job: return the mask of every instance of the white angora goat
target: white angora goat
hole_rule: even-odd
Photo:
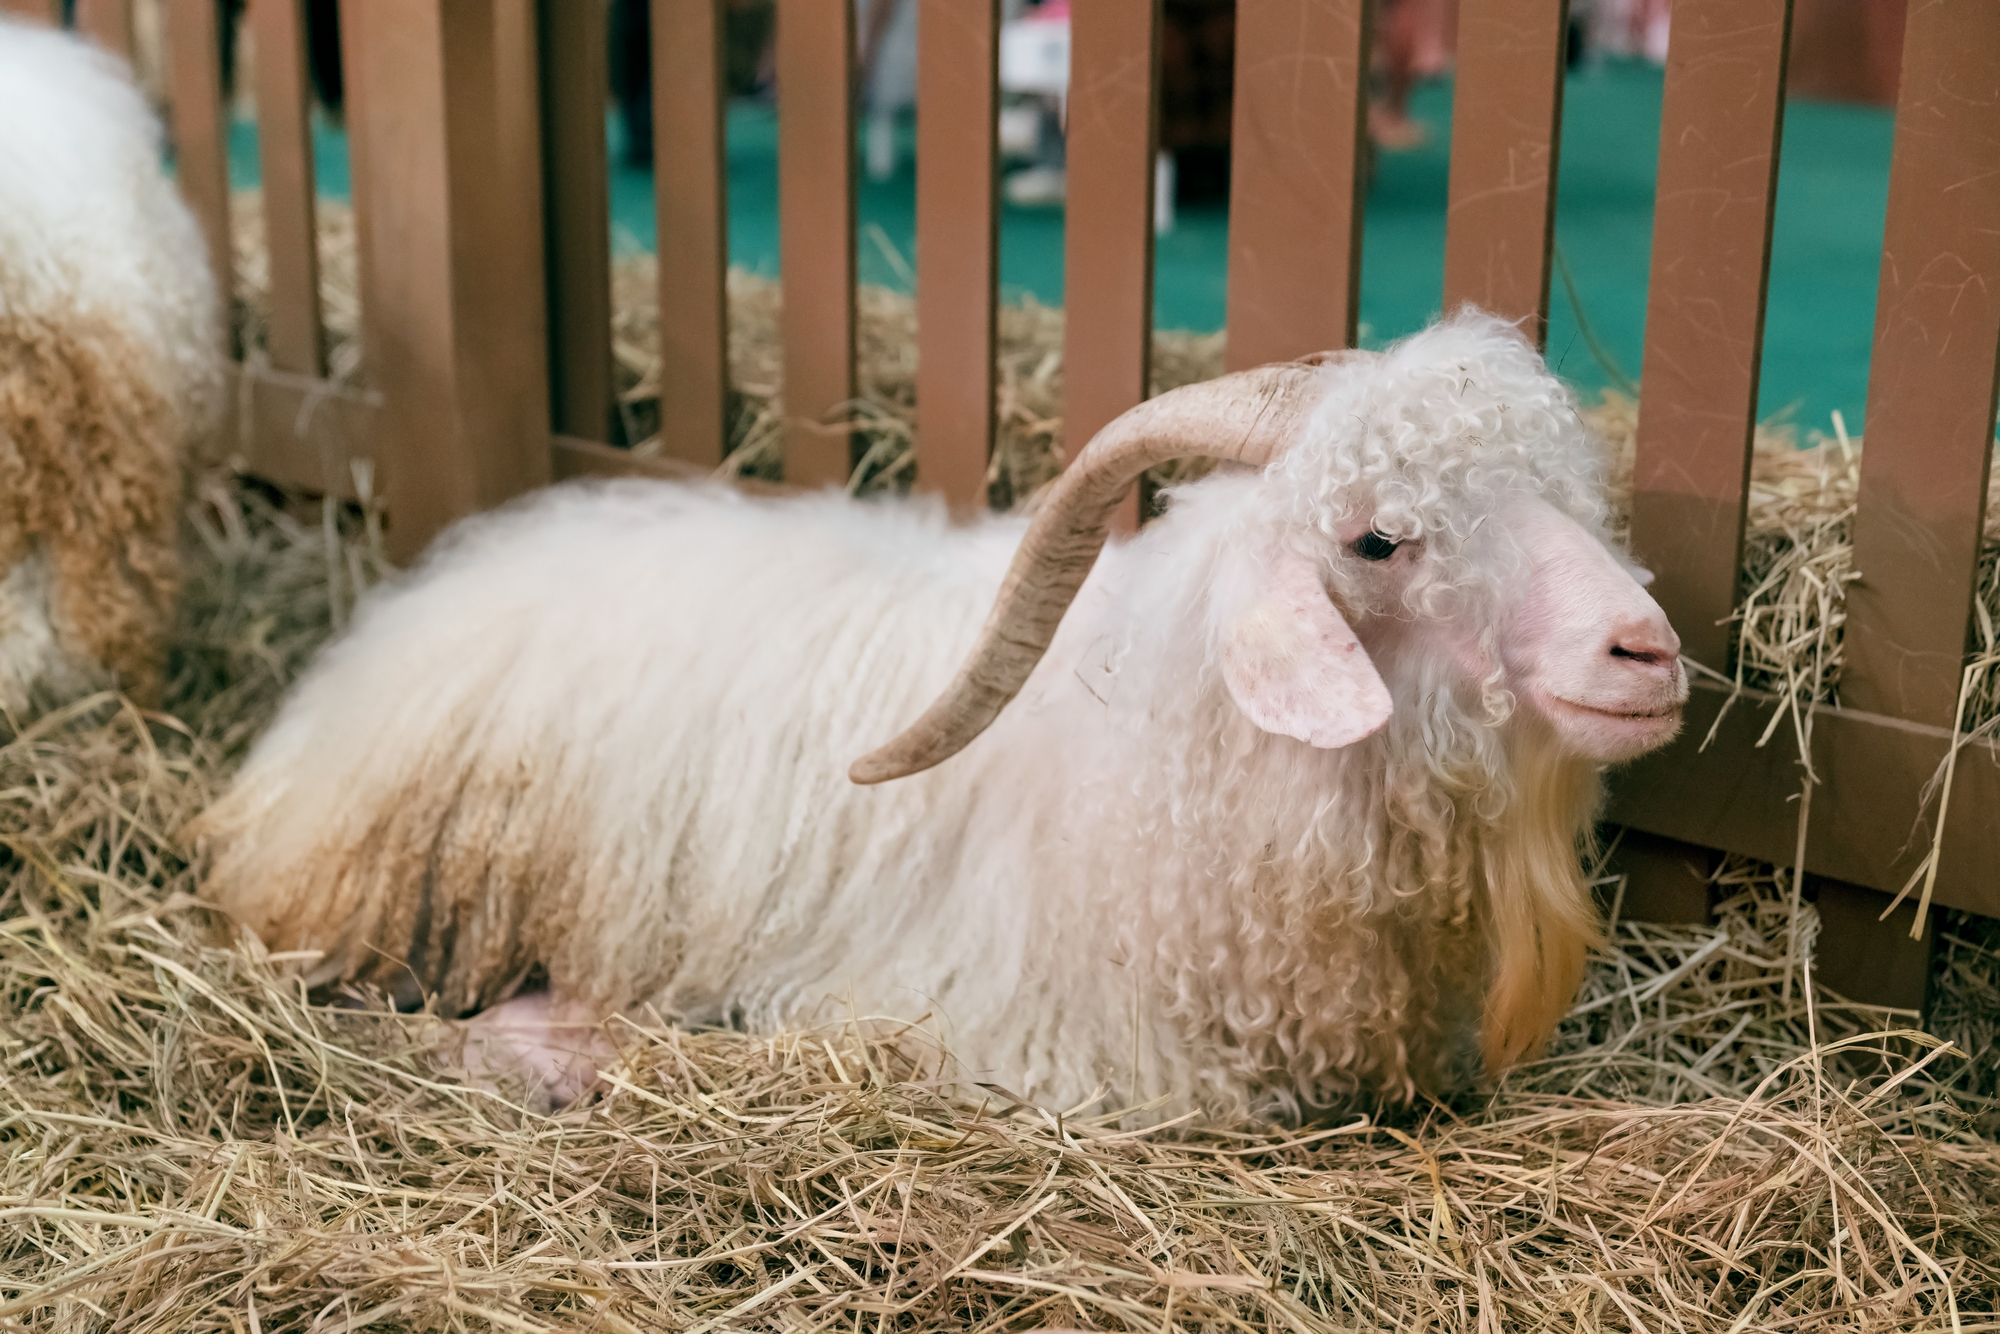
[[[404,583],[377,596],[302,683],[200,831],[214,851],[209,894],[277,950],[323,950],[311,979],[372,978],[455,1014],[500,1006],[475,1027],[560,1097],[582,1088],[593,1067],[531,1024],[573,1025],[619,1008],[763,1030],[852,1013],[937,1023],[965,1074],[1064,1107],[1101,1093],[1158,1107],[1292,1112],[1451,1087],[1536,1049],[1572,998],[1596,924],[1578,863],[1599,798],[1599,770],[1671,738],[1686,691],[1674,632],[1606,536],[1600,461],[1569,396],[1512,328],[1475,312],[1388,350],[1265,368],[1174,391],[1126,413],[1072,463],[1035,516],[952,527],[936,505],[742,497],[716,487],[642,483],[559,489],[458,527]],[[1099,555],[1114,504],[1149,465],[1191,454],[1237,463],[1175,491],[1165,517]],[[938,699],[892,746],[843,765]]]
[[[0,707],[19,714],[38,695],[69,696],[113,682],[142,699],[155,694],[179,576],[177,531],[186,445],[212,427],[222,398],[219,312],[201,234],[162,168],[160,129],[122,64],[75,36],[0,17]]]

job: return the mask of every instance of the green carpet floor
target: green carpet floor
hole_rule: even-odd
[[[1785,120],[1759,415],[1790,414],[1803,425],[1824,428],[1834,408],[1857,430],[1861,427],[1893,126],[1887,110],[1795,102]],[[1575,281],[1578,302],[1617,373],[1593,358],[1560,280],[1554,286],[1549,347],[1550,363],[1588,392],[1640,371],[1662,83],[1659,70],[1620,61],[1580,69],[1566,85],[1556,244]],[[1431,130],[1430,144],[1417,151],[1382,155],[1367,203],[1361,312],[1364,342],[1374,346],[1423,326],[1440,305],[1452,89],[1447,81],[1420,88],[1412,109]],[[727,117],[731,262],[773,276],[779,268],[775,113],[764,103],[738,103]],[[1221,205],[1182,209],[1175,228],[1157,244],[1156,323],[1163,328],[1214,330],[1224,321],[1227,212]],[[915,257],[913,133],[906,124],[900,170],[888,182],[861,181],[859,270],[863,280],[907,290]],[[1061,303],[1063,275],[1061,210],[1007,208],[1001,220],[1001,278],[1004,295]],[[648,249],[654,240],[651,174],[619,165],[610,184],[614,245]],[[343,196],[347,190],[346,145],[338,131],[321,125],[315,143],[322,191]],[[255,127],[241,123],[232,141],[232,173],[239,187],[256,183]]]

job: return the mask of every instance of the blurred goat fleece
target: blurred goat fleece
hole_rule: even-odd
[[[1189,1111],[1303,1116],[1460,1087],[1537,1050],[1574,995],[1597,924],[1580,869],[1607,764],[1637,756],[1675,735],[1687,687],[1673,630],[1607,534],[1603,463],[1567,392],[1510,325],[1467,311],[1380,354],[1336,353],[1178,389],[1133,409],[1095,438],[1034,512],[953,525],[935,500],[753,499],[718,486],[636,482],[559,487],[456,527],[405,581],[379,592],[297,688],[227,795],[197,823],[213,859],[207,894],[275,950],[321,950],[309,980],[369,979],[470,1025],[485,1071],[530,1081],[542,1106],[576,1096],[609,1053],[595,1022],[615,1010],[765,1031],[853,1015],[932,1024],[968,1081],[994,1081],[1058,1109],[1112,1099],[1142,1121]],[[1136,537],[1104,546],[1111,511],[1148,466],[1189,454],[1223,460]]]
[[[179,583],[178,527],[187,447],[214,429],[222,402],[221,315],[201,233],[162,167],[161,131],[121,61],[69,34],[0,16],[0,709],[17,718],[35,706],[113,684],[145,703],[155,701]]]

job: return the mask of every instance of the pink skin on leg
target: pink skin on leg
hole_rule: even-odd
[[[594,1084],[599,1067],[613,1055],[600,1025],[570,1008],[556,1004],[546,991],[528,992],[478,1014],[466,1023],[463,1056],[467,1079],[478,1086],[520,1095],[528,1109],[545,1113],[573,1102]]]

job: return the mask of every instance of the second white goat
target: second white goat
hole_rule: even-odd
[[[0,15],[0,711],[17,719],[34,706],[115,684],[145,703],[157,700],[180,581],[179,528],[185,458],[193,445],[214,430],[222,404],[221,312],[201,233],[163,167],[160,128],[121,62],[72,35]]]
[[[749,499],[714,487],[640,483],[558,489],[457,528],[405,582],[378,595],[309,675],[200,830],[215,854],[207,892],[275,949],[324,951],[312,979],[369,978],[478,1021],[555,1100],[582,1089],[601,1054],[532,1030],[627,1010],[764,1031],[853,1013],[935,1023],[966,1075],[1065,1108],[1102,1096],[1154,1110],[1299,1112],[1458,1086],[1538,1048],[1571,999],[1597,926],[1578,863],[1599,801],[1599,770],[1671,738],[1686,690],[1674,632],[1608,537],[1600,458],[1565,391],[1511,327],[1468,313],[1390,349],[1244,373],[1161,396],[1115,422],[1069,467],[1035,515],[952,527],[934,504]],[[1201,453],[1236,464],[1174,491],[1167,515],[1099,556],[1114,503],[1151,464]],[[847,771],[847,762],[936,700],[915,726]]]

